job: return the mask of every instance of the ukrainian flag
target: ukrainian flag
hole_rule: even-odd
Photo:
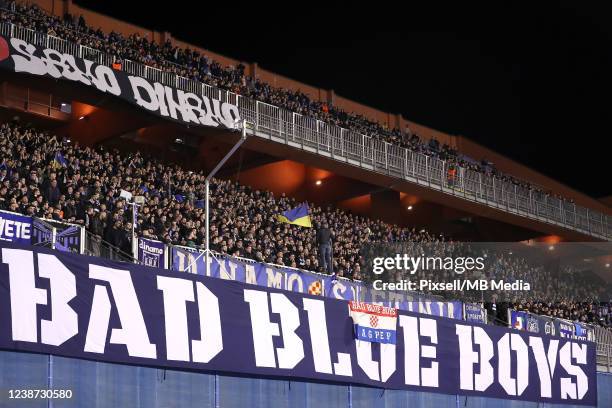
[[[62,167],[67,167],[67,162],[63,156],[61,152],[57,151],[52,162],[52,167],[56,169]]]
[[[308,216],[309,211],[308,204],[304,203],[295,208],[286,211],[281,214],[277,215],[277,219],[281,222],[298,225],[305,227],[312,227],[311,221],[309,215]]]

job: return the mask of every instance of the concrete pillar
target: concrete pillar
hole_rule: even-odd
[[[72,0],[64,0],[63,3],[63,9],[62,16],[67,13],[71,14],[72,16],[73,12],[73,4]],[[74,14],[73,17],[75,17]],[[79,17],[77,16],[76,16],[77,18]]]
[[[172,34],[170,32],[166,31],[160,33],[159,40],[160,45],[162,45],[169,41],[174,45],[173,40]]]
[[[394,119],[392,127],[395,128],[402,130],[402,124],[403,118],[401,113],[397,113],[399,114],[395,114],[393,119]]]
[[[248,64],[248,75],[252,77],[253,78],[257,78],[258,76],[258,64],[255,62]]]
[[[7,83],[5,80],[0,86],[0,105],[2,106],[6,106],[6,99],[7,87]]]
[[[331,89],[327,91],[327,101],[328,105],[333,106],[335,102],[335,96],[336,98],[335,91],[332,89]]]

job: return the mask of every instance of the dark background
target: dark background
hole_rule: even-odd
[[[409,119],[452,134],[463,135],[590,195],[600,197],[612,194],[607,172],[610,150],[608,123],[612,85],[612,27],[607,10],[585,2],[535,5],[520,9],[505,5],[452,9],[439,5],[437,11],[405,10],[397,3],[327,3],[303,2],[275,3],[269,6],[254,2],[244,5],[228,2],[182,3],[134,2],[126,2],[86,0],[74,0],[80,5],[151,29],[169,31],[175,37],[242,61],[258,62],[261,67],[312,85],[335,90],[337,94],[385,111],[402,114]]]

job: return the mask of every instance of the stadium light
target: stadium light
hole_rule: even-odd
[[[225,163],[245,141],[247,137],[246,128],[247,130],[247,121],[243,119],[241,129],[239,129],[236,125],[235,130],[241,130],[241,136],[232,148],[213,169],[208,175],[205,180],[205,227],[206,231],[205,242],[205,263],[207,270],[209,264],[210,256],[209,239],[210,235],[209,214],[209,190],[210,180],[215,176],[218,171]],[[182,270],[185,271],[189,269],[203,254],[200,254]]]

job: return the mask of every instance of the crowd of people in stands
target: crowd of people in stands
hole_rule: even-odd
[[[362,247],[361,252],[366,266],[362,274],[365,281],[380,279],[384,282],[400,282],[404,280],[420,281],[424,280],[441,283],[450,283],[463,280],[470,281],[480,280],[510,283],[517,283],[517,289],[490,289],[484,292],[479,289],[463,288],[459,290],[430,290],[426,293],[450,299],[460,299],[477,303],[484,302],[489,312],[490,321],[507,322],[507,312],[509,308],[564,319],[612,327],[612,314],[601,300],[610,300],[609,288],[602,279],[589,271],[572,266],[567,260],[543,263],[541,256],[550,252],[548,245],[518,248],[513,252],[508,246],[491,243],[472,243],[443,240],[426,241],[371,243]],[[398,253],[423,260],[414,275],[412,267],[388,268],[379,275],[366,265],[373,265],[374,258],[389,257],[394,258]],[[466,269],[449,268],[443,263],[449,260],[465,259],[482,259],[483,268]],[[530,290],[522,290],[521,282],[530,284]]]
[[[205,174],[165,164],[137,153],[124,156],[103,147],[82,147],[43,132],[15,125],[3,124],[0,131],[0,152],[2,159],[0,166],[0,209],[19,212],[34,216],[82,224],[94,235],[129,253],[131,247],[132,211],[120,195],[122,190],[145,198],[145,204],[140,207],[135,227],[137,234],[169,243],[197,247],[202,246],[205,240],[204,185]],[[295,199],[284,196],[276,197],[270,192],[253,189],[232,181],[215,179],[211,184],[210,247],[220,252],[264,262],[318,271],[321,267],[314,229],[278,222],[277,215],[298,205]],[[333,255],[333,270],[339,275],[359,279],[361,270],[359,249],[364,243],[375,242],[439,240],[444,238],[422,231],[398,227],[329,207],[323,208],[310,205],[310,217],[315,225],[327,224],[334,230]]]
[[[191,246],[202,246],[205,236],[203,198],[203,174],[164,164],[138,154],[123,156],[102,147],[84,148],[34,130],[6,124],[0,129],[0,208],[39,217],[83,224],[95,239],[104,240],[128,253],[131,249],[132,216],[125,200],[119,196],[121,190],[144,196],[147,203],[140,209],[135,227],[138,234],[169,243]],[[434,139],[426,142],[408,129],[390,129],[359,115],[346,112],[330,103],[312,100],[302,92],[276,88],[258,79],[246,75],[244,65],[225,67],[195,50],[178,48],[169,42],[158,44],[137,34],[127,37],[115,32],[108,33],[89,27],[83,17],[76,18],[68,14],[61,18],[47,14],[35,5],[21,5],[8,1],[0,1],[0,21],[7,21],[113,55],[119,60],[132,60],[268,103],[460,165],[465,168],[498,176],[505,180],[530,189],[535,188],[527,183],[500,173],[487,160],[475,161]],[[226,254],[310,270],[321,270],[314,230],[278,223],[275,215],[298,204],[291,198],[253,189],[231,181],[215,180],[211,186],[211,248]],[[376,242],[442,242],[446,239],[421,230],[401,228],[347,213],[338,209],[309,207],[315,224],[328,224],[335,234],[332,252],[333,271],[340,276],[361,279],[364,261],[360,250],[364,244]],[[551,316],[610,325],[612,313],[596,302],[595,288],[588,285],[563,288],[551,278],[547,293],[547,302],[531,299],[518,299],[510,304],[518,309]],[[507,275],[516,278],[530,269],[516,261],[502,258],[497,277]]]
[[[510,255],[499,254],[494,257],[495,263],[494,270],[490,277],[502,278],[508,281],[519,279],[532,283],[532,290],[520,293],[505,304],[513,309],[551,317],[586,323],[612,327],[612,316],[607,310],[608,289],[602,279],[589,271],[581,270],[569,265],[549,265],[545,266],[540,263],[530,262],[524,258]],[[496,318],[506,321],[505,310],[500,309]],[[507,299],[507,294],[498,293],[496,298],[500,300],[504,294]]]
[[[15,123],[0,125],[0,210],[7,210],[43,218],[82,224],[89,232],[94,256],[99,248],[94,243],[104,241],[131,254],[133,212],[120,192],[126,191],[135,196],[144,196],[144,202],[137,214],[135,228],[137,235],[170,243],[201,248],[206,237],[204,205],[204,174],[161,162],[138,153],[124,154],[103,147],[81,147],[57,136]],[[299,204],[293,198],[251,188],[233,181],[216,179],[211,182],[210,248],[227,255],[244,257],[263,262],[323,272],[315,228],[307,228],[280,222],[276,215]],[[310,217],[315,225],[327,225],[333,233],[332,248],[332,270],[336,275],[358,280],[367,280],[368,255],[364,249],[382,245],[404,245],[421,254],[425,248],[446,248],[444,244],[452,241],[445,237],[414,228],[403,228],[349,213],[329,206],[324,208],[310,205]],[[516,307],[538,313],[590,322],[610,323],[609,314],[602,315],[598,302],[597,281],[557,279],[544,269],[531,266],[519,257],[490,256],[496,261],[486,269],[487,278],[539,280],[538,300],[519,298],[513,300]]]
[[[494,175],[506,181],[536,192],[568,201],[572,201],[506,174],[501,173],[487,160],[475,160],[464,155],[449,146],[434,139],[427,141],[423,140],[408,128],[404,129],[391,128],[373,121],[361,115],[347,112],[330,103],[311,99],[303,92],[273,87],[257,78],[253,78],[245,73],[245,66],[241,64],[225,67],[194,49],[176,47],[169,41],[159,44],[137,33],[126,37],[116,32],[105,33],[101,29],[88,26],[83,16],[77,18],[69,14],[60,17],[49,15],[35,5],[18,4],[13,1],[2,1],[0,5],[0,13],[1,21],[7,21],[112,55],[119,61],[130,60],[224,89],[301,114],[343,127],[365,135],[405,147],[411,150],[448,161],[451,165],[457,165],[475,171]]]

